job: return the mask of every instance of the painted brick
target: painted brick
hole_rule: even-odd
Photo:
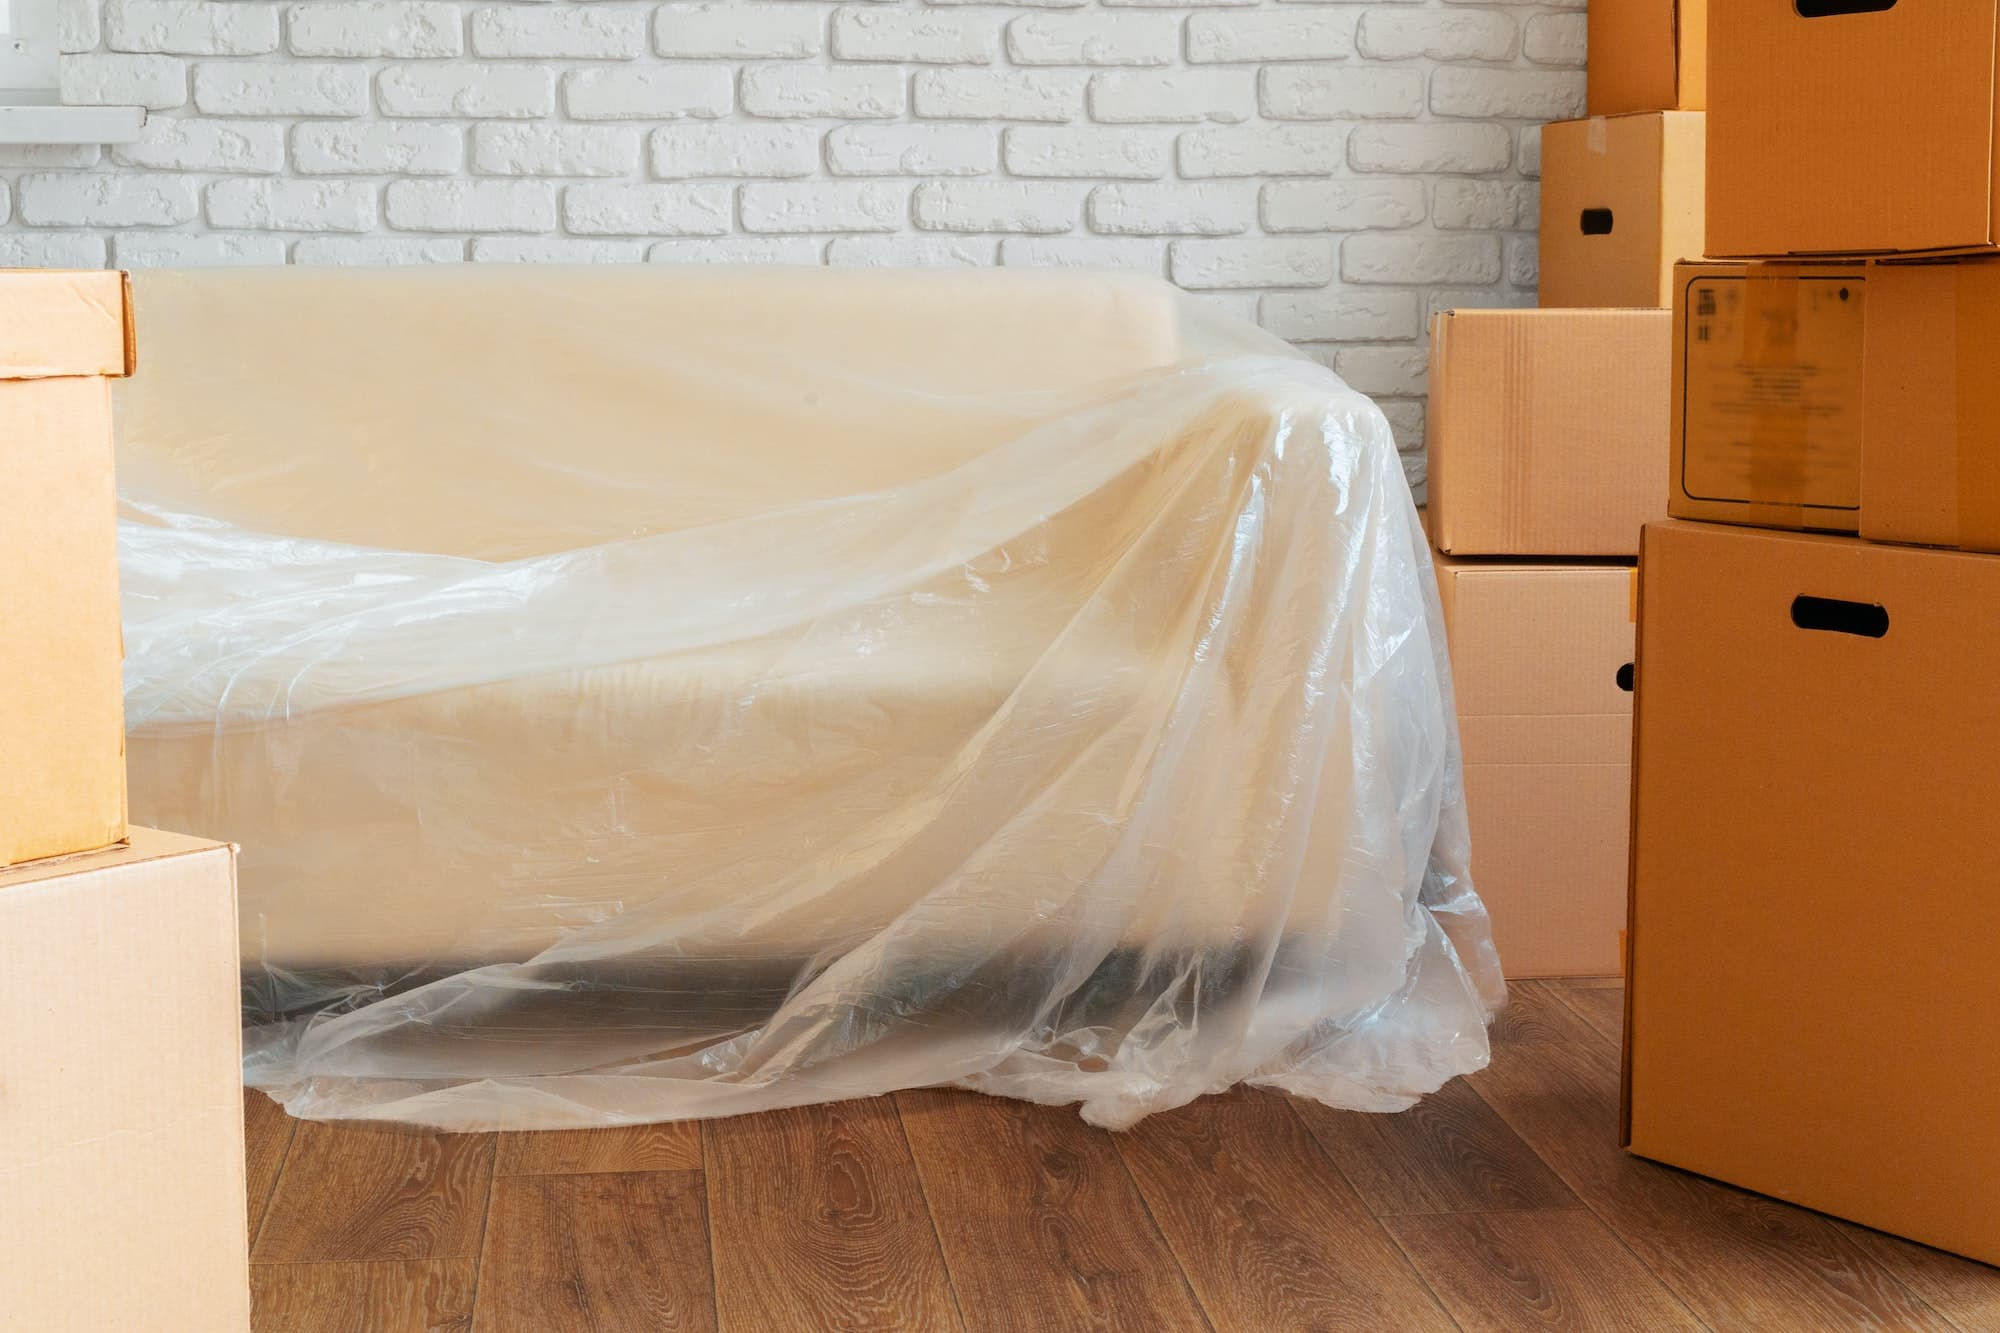
[[[1346,130],[1310,125],[1256,125],[1188,130],[1179,137],[1177,152],[1181,176],[1192,178],[1309,175],[1324,175],[1338,170],[1344,159]]]
[[[1236,124],[1255,114],[1257,101],[1255,73],[1241,70],[1179,70],[1171,71],[1121,71],[1093,75],[1088,99],[1093,120],[1118,123],[1215,121]]]
[[[1503,12],[1479,10],[1384,7],[1368,9],[1359,23],[1358,48],[1367,58],[1387,60],[1424,59],[1435,61],[1471,60],[1500,61],[1513,57],[1518,39],[1518,27],[1513,16]]]
[[[636,240],[606,240],[551,237],[484,236],[472,239],[469,257],[473,262],[505,262],[545,264],[634,263],[644,259],[645,242]]]
[[[905,76],[897,69],[865,66],[761,65],[743,70],[739,93],[743,110],[755,116],[781,118],[887,119],[902,114],[905,94]]]
[[[451,125],[395,122],[316,122],[299,125],[292,133],[292,162],[295,172],[311,175],[453,175],[465,168],[466,156],[463,130]]]
[[[1159,239],[1131,237],[1007,237],[1001,241],[1000,256],[1002,265],[1032,267],[1068,267],[1122,269],[1163,276],[1168,242]]]
[[[384,217],[395,230],[426,232],[492,232],[541,233],[555,231],[557,215],[555,186],[540,182],[459,179],[434,181],[399,180],[390,184],[384,194]]]
[[[145,125],[137,142],[112,146],[113,160],[120,165],[152,170],[207,171],[247,174],[280,172],[284,166],[284,129],[282,124],[175,117],[153,117]]]
[[[647,254],[648,262],[682,264],[754,264],[817,265],[822,262],[823,240],[807,236],[739,237],[728,237],[662,240],[651,245]]]
[[[644,53],[646,46],[645,15],[634,11],[592,6],[534,7],[476,9],[470,16],[471,48],[480,57],[535,59],[565,58],[584,59],[632,59]]]
[[[1535,227],[1538,221],[1539,191],[1533,183],[1496,180],[1443,179],[1437,182],[1432,205],[1433,225],[1442,230],[1483,231],[1510,230]]]
[[[279,49],[278,9],[267,4],[211,3],[207,0],[113,0],[104,7],[103,41],[112,51],[161,53],[185,55],[262,55]]]
[[[988,125],[920,124],[838,126],[826,135],[825,151],[828,170],[838,175],[964,176],[989,174],[994,171],[999,155],[1000,131]]]
[[[833,55],[842,60],[881,62],[984,65],[996,58],[999,44],[998,23],[985,13],[903,9],[871,6],[842,9],[834,13],[831,30]]]
[[[1276,182],[1263,186],[1261,201],[1262,222],[1266,230],[1274,233],[1392,229],[1412,226],[1426,219],[1424,182],[1414,179]]]
[[[1410,118],[1422,113],[1425,103],[1424,73],[1420,68],[1308,65],[1268,67],[1261,71],[1257,96],[1264,116],[1281,120]]]
[[[721,3],[661,5],[653,14],[653,50],[662,57],[738,59],[796,59],[818,55],[824,48],[825,12],[811,4],[773,4],[725,0]]]
[[[685,65],[577,70],[564,74],[562,86],[563,104],[569,116],[576,120],[661,119],[716,119],[728,114],[734,98],[734,81],[726,68]]]
[[[292,263],[304,265],[352,266],[398,266],[416,264],[461,262],[465,257],[466,245],[459,240],[381,236],[359,237],[307,236],[295,242],[292,249]]]
[[[563,219],[569,231],[581,235],[653,236],[658,235],[723,235],[730,230],[730,188],[711,184],[604,184],[569,186],[563,194]]]
[[[1162,130],[1143,131],[1128,128],[1016,126],[1005,131],[1004,164],[1010,175],[1031,178],[1159,179],[1166,174],[1171,160],[1170,141]]]
[[[1179,285],[1193,289],[1322,287],[1334,279],[1336,267],[1332,242],[1322,241],[1233,238],[1224,240],[1186,239],[1171,242],[1169,276]]]
[[[1086,188],[1077,185],[1003,181],[942,181],[919,184],[912,199],[916,225],[923,230],[1044,234],[1062,234],[1076,229],[1081,221]]]
[[[741,190],[741,222],[745,231],[756,233],[865,232],[894,232],[902,229],[909,219],[907,186],[874,181],[747,184]]]
[[[1358,233],[1347,236],[1341,243],[1340,275],[1347,282],[1397,284],[1484,284],[1498,282],[1502,276],[1501,246],[1498,236],[1430,236],[1395,234]]]
[[[1290,340],[1312,342],[1375,342],[1414,339],[1423,327],[1419,317],[1416,296],[1408,291],[1331,290],[1322,292],[1273,294],[1262,298],[1258,321],[1271,332]]]
[[[1193,14],[1187,21],[1186,43],[1189,61],[1197,63],[1252,63],[1343,59],[1354,53],[1355,19],[1351,9],[1334,6],[1302,6],[1245,13],[1214,12]]]
[[[997,243],[991,238],[944,236],[871,236],[837,236],[827,247],[826,264],[836,267],[974,267],[993,266],[997,261]]]
[[[1230,235],[1249,231],[1256,221],[1254,188],[1203,183],[1111,184],[1096,187],[1089,199],[1089,218],[1092,229],[1100,233],[1146,235]]]
[[[1578,117],[1584,112],[1584,77],[1583,72],[1493,69],[1446,65],[1432,75],[1429,104],[1432,112],[1440,116],[1525,119],[1544,122]]]
[[[287,47],[297,55],[324,57],[438,58],[459,56],[464,52],[462,11],[456,5],[427,0],[314,0],[289,7],[287,25]],[[248,7],[239,0],[232,7]]]
[[[1513,143],[1511,134],[1502,126],[1490,124],[1429,123],[1401,125],[1365,125],[1357,128],[1349,138],[1349,161],[1356,170],[1404,173],[1481,173],[1502,170],[1509,164]]]
[[[554,72],[533,65],[399,65],[383,70],[377,86],[382,112],[394,117],[536,118],[553,114],[555,102]]]
[[[817,127],[789,124],[738,124],[688,123],[657,128],[650,136],[649,150],[652,175],[665,179],[716,177],[800,177],[813,175],[820,164],[820,136]]]
[[[983,120],[1030,122],[1065,122],[1082,117],[1087,75],[1065,71],[924,70],[914,77],[911,100],[916,116],[932,119]]]
[[[1181,24],[1177,15],[1075,11],[1028,14],[1012,19],[1006,26],[1006,48],[1015,65],[1160,66],[1173,64],[1181,45]]]
[[[118,174],[94,173],[41,173],[20,177],[14,185],[14,215],[19,221],[36,226],[98,227],[171,226],[193,221],[199,213],[198,179],[175,174],[130,172]]]
[[[82,105],[136,105],[155,111],[184,106],[188,99],[188,75],[186,62],[168,55],[87,53],[63,57],[60,68],[60,92],[63,103]]]
[[[121,233],[114,241],[111,262],[120,268],[135,269],[158,267],[188,268],[239,265],[279,265],[286,262],[288,242],[282,235],[218,233],[200,234],[176,233]]]
[[[194,67],[193,100],[199,110],[210,115],[329,117],[364,115],[370,106],[367,69],[353,64],[287,63],[251,63],[203,61]]]
[[[376,187],[360,182],[332,181],[248,180],[221,180],[208,187],[206,199],[209,224],[223,228],[266,230],[359,233],[371,230],[376,224]]]
[[[640,160],[640,131],[627,126],[500,123],[478,125],[472,132],[472,159],[474,170],[480,174],[522,176],[610,177],[632,174]]]

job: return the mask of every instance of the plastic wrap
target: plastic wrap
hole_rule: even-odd
[[[133,818],[240,843],[249,1076],[300,1116],[401,1120],[457,1129],[575,1127],[713,1116],[940,1083],[1059,1103],[1111,1127],[1246,1080],[1353,1108],[1392,1110],[1487,1061],[1486,1023],[1503,990],[1472,884],[1449,678],[1430,560],[1385,418],[1330,372],[1249,326],[1206,319],[1163,283],[1080,274],[482,268],[414,271],[221,270],[137,275],[141,369],[118,403]]]

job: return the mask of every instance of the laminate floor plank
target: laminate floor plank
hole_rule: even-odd
[[[468,1333],[472,1325],[475,1261],[468,1259],[254,1265],[251,1270],[252,1333]]]
[[[1854,1224],[1838,1223],[1845,1234],[1934,1310],[1964,1333],[1984,1333],[2000,1329],[2000,1269]]]
[[[1826,1217],[1634,1157],[1618,1145],[1619,1055],[1603,1035],[1567,1008],[1551,986],[1530,982],[1513,986],[1510,1028],[1487,1069],[1471,1077],[1471,1083],[1618,1238],[1704,1322],[1716,1329],[1854,1328],[1943,1329],[1949,1325]]]
[[[1338,1329],[1452,1330],[1453,1323],[1284,1098],[1242,1089],[1150,1117],[1113,1139],[1215,1328],[1263,1331]]]
[[[680,1122],[600,1129],[505,1132],[497,1135],[494,1173],[499,1176],[547,1174],[556,1175],[698,1170],[702,1167],[701,1125],[697,1122]]]
[[[1613,1044],[1622,1047],[1624,1015],[1624,992],[1622,984],[1602,985],[1562,982],[1553,984],[1552,990],[1564,1004]]]
[[[493,1160],[493,1136],[486,1134],[449,1134],[391,1126],[298,1121],[252,1253],[253,1262],[280,1263],[473,1257],[477,1254]]]
[[[706,1333],[715,1328],[715,1303],[702,1175],[695,1172],[511,1176],[494,1179],[479,1276],[473,1328],[478,1333]]]
[[[1072,1329],[1125,1330],[1147,1333],[1210,1327],[1109,1135],[1082,1122],[1073,1106],[1044,1106],[956,1091],[927,1090],[896,1094],[898,1106],[966,1327],[976,1333],[999,1329],[1046,1333]]]
[[[1298,1101],[1293,1108],[1376,1216],[1456,1212],[1511,1211],[1577,1207],[1575,1196],[1519,1135],[1463,1080],[1453,1081],[1408,1110],[1390,1115],[1338,1111],[1319,1103]]]
[[[957,1329],[961,1327],[944,1261],[893,1100],[878,1098],[795,1108],[712,1121],[705,1128],[705,1163],[720,1326],[726,1333],[780,1333],[785,1330]]]
[[[249,1237],[253,1242],[257,1235],[297,1124],[280,1105],[260,1091],[244,1089],[247,1213]]]
[[[1577,1208],[1519,1213],[1472,1213],[1391,1217],[1384,1224],[1465,1333],[1513,1333],[1533,1329],[1564,1330],[1568,1333],[1701,1333],[1703,1326],[1653,1274],[1589,1211]]]

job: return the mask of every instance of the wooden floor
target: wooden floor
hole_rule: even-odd
[[[2000,1272],[1628,1157],[1616,1144],[1620,992],[1615,982],[1521,983],[1496,1030],[1492,1067],[1398,1116],[1359,1116],[1256,1091],[1209,1098],[1117,1136],[1087,1127],[1069,1110],[935,1090],[723,1121],[622,1131],[456,1136],[293,1123],[260,1095],[249,1100],[252,1269],[257,1328],[282,1333],[476,1329],[480,1333],[652,1330],[920,1329],[1359,1330],[2000,1329]]]

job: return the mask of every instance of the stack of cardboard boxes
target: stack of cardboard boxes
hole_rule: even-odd
[[[1428,421],[1429,515],[1452,650],[1478,883],[1509,977],[1616,973],[1626,908],[1633,643],[1633,569],[1642,525],[1666,514],[1666,483],[1660,445],[1668,430],[1673,263],[1702,252],[1704,134],[1701,0],[1595,0],[1589,14],[1588,118],[1543,127],[1539,309],[1449,310],[1433,319]]]
[[[1990,884],[2000,840],[2000,251],[1996,0],[1920,6],[1875,0],[1719,6],[1711,28],[1706,253],[1732,261],[1682,265],[1675,282],[1671,514],[1642,540],[1627,1027],[1627,1143],[1638,1153],[1990,1262],[2000,1262],[2000,1049],[1989,1017],[2000,1008],[2000,898]]]
[[[109,380],[131,372],[130,302],[121,273],[0,272],[0,455],[8,497],[0,522],[0,1256],[0,1327],[41,1330],[235,1330],[249,1327],[233,848],[127,826]]]

